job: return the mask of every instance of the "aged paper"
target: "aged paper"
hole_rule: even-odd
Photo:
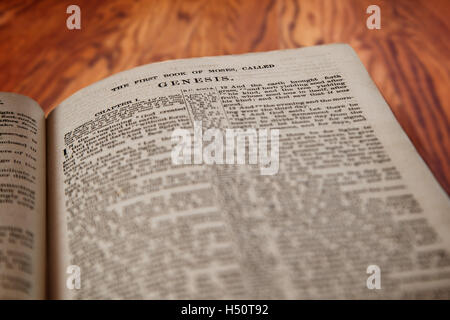
[[[29,98],[13,93],[0,92],[0,299],[43,299],[45,295],[45,259],[46,189],[45,179],[46,175],[45,120],[44,113],[38,104]]]
[[[338,44],[308,48],[233,56],[199,58],[151,64],[115,75],[80,91],[62,103],[48,118],[49,189],[52,196],[49,206],[52,298],[209,298],[247,299],[296,298],[448,298],[450,294],[450,229],[449,200],[411,144],[355,53],[349,46]],[[279,129],[279,169],[275,175],[262,175],[255,165],[174,165],[171,159],[173,129],[190,129],[200,120],[204,128]],[[67,290],[66,271],[69,265],[79,266],[81,271],[81,290]],[[367,268],[374,265],[381,270],[381,289],[368,289]]]

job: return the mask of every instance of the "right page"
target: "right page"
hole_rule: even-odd
[[[198,58],[151,64],[115,75],[80,91],[65,101],[50,114],[47,123],[49,200],[50,289],[52,298],[156,298],[227,299],[316,298],[450,298],[450,211],[449,200],[402,130],[354,51],[348,45],[338,44],[299,49],[233,56]],[[220,152],[230,151],[239,158],[227,136],[214,135],[215,141],[225,141],[209,149],[219,164],[212,164],[206,156],[182,156],[181,164],[171,156],[182,146],[202,149],[200,141],[214,141],[205,131],[212,128],[224,133],[231,129],[253,129],[258,141],[270,140],[269,149],[254,148],[252,134],[248,135],[246,165],[225,155],[225,164],[220,163]],[[67,269],[71,264],[80,269],[80,289],[69,290]],[[187,130],[193,138],[177,144],[172,135]],[[269,156],[263,164],[257,161],[264,150]]]

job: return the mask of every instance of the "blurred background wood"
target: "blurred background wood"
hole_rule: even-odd
[[[337,42],[349,43],[357,52],[402,126],[443,187],[450,193],[450,102],[449,96],[450,62],[450,0],[397,0],[385,1],[363,0],[228,0],[201,0],[183,1],[179,0],[131,1],[120,0],[100,1],[79,0],[73,1],[4,1],[0,2],[0,90],[17,92],[34,98],[48,112],[66,98],[78,90],[109,75],[140,65],[168,59],[229,54],[297,47]],[[66,25],[66,7],[75,3],[81,7],[82,30],[67,30]],[[372,3],[381,7],[381,30],[367,30],[366,25],[366,9]]]

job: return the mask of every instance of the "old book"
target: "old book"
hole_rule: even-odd
[[[240,55],[187,59],[150,64],[117,74],[81,90],[63,102],[46,118],[38,104],[29,98],[12,93],[0,93],[0,298],[111,299],[202,299],[415,298],[450,298],[450,210],[449,199],[411,144],[355,53],[348,45],[336,44],[299,49]]]

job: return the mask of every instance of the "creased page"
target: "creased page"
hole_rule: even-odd
[[[189,298],[193,299],[356,298],[448,298],[450,291],[450,213],[449,200],[405,135],[353,50],[348,45],[329,45],[301,49],[242,55],[191,59],[152,64],[121,73],[82,90],[62,103],[48,118],[50,185],[52,200],[50,213],[53,275],[52,296],[58,298]]]
[[[30,98],[12,93],[0,92],[0,299],[45,299],[45,243],[46,203],[45,122],[44,113],[38,104]]]

